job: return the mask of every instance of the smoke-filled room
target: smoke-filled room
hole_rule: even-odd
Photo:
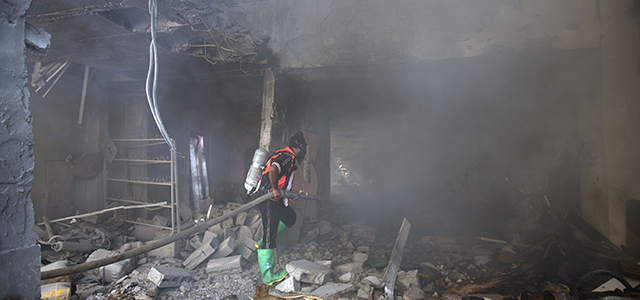
[[[346,0],[4,0],[0,8],[0,299],[93,300],[601,300],[639,300],[640,294],[640,0]]]

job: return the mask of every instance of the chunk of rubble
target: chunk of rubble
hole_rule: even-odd
[[[242,271],[241,262],[241,255],[236,255],[236,256],[214,259],[209,260],[206,267],[206,273],[221,273],[240,272]]]
[[[358,286],[357,296],[356,294],[357,299],[367,300],[371,300],[373,299],[372,295],[373,291],[373,287],[368,284],[362,283],[361,282]]]
[[[213,254],[213,258],[222,258],[227,256],[231,254],[234,250],[236,248],[237,244],[236,240],[232,237],[229,237],[223,241],[218,247],[218,250]]]
[[[367,276],[362,282],[369,285],[373,287],[378,287],[382,284],[382,280],[375,276]]]
[[[368,260],[368,255],[365,253],[356,252],[355,254],[354,252],[353,261],[356,262],[363,263]]]
[[[338,281],[342,283],[346,283],[350,282],[353,276],[354,275],[350,272],[349,272],[342,275],[338,278]]]
[[[366,243],[373,243],[375,239],[377,234],[377,230],[374,228],[367,226],[359,224],[351,224],[351,238],[354,239],[358,239]]]
[[[329,281],[330,277],[329,275],[333,272],[332,270],[314,263],[307,260],[297,260],[290,263],[286,265],[286,270],[295,280],[303,282],[322,285]]]
[[[416,287],[419,289],[421,288],[419,283],[418,272],[417,270],[406,271],[399,271],[397,275],[396,281],[396,285],[397,289],[401,294],[408,290],[412,287]]]
[[[311,293],[312,295],[323,298],[335,296],[349,292],[354,290],[354,286],[352,284],[338,283],[329,283],[318,288]]]
[[[236,216],[235,225],[237,226],[241,226],[245,224],[247,216],[248,215],[247,212],[242,212],[237,215]]]
[[[160,288],[176,287],[180,286],[183,280],[192,276],[185,270],[180,268],[170,267],[152,267],[148,274],[147,278],[153,283]]]
[[[404,300],[420,300],[425,298],[425,293],[419,288],[415,286],[413,286],[404,292],[403,296]]]
[[[288,276],[285,280],[278,284],[275,288],[277,290],[284,293],[289,293],[296,292],[301,290],[301,287],[300,282],[296,281],[292,276]]]

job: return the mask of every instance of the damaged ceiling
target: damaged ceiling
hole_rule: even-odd
[[[52,35],[50,47],[44,51],[32,50],[28,57],[30,61],[38,61],[69,60],[135,79],[143,79],[146,75],[149,62],[150,18],[147,1],[109,1],[66,1],[62,2],[40,1],[33,1],[27,13],[27,22],[46,31]],[[160,77],[187,74],[185,80],[195,80],[199,78],[249,76],[261,75],[259,71],[266,62],[265,55],[261,51],[262,41],[252,39],[247,30],[239,26],[237,13],[226,4],[185,2],[181,1],[159,1],[158,14],[158,42],[161,70],[169,70],[173,72],[161,72]],[[189,72],[174,72],[188,69]]]

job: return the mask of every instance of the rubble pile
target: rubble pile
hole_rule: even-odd
[[[581,250],[556,241],[556,236],[551,235],[536,245],[512,244],[501,240],[473,237],[446,237],[430,236],[418,237],[401,248],[402,258],[395,266],[399,268],[396,277],[391,275],[395,299],[413,300],[433,298],[470,299],[474,297],[501,300],[505,297],[535,299],[544,292],[568,293],[569,287],[562,285],[554,285],[547,282],[575,282],[587,271],[603,267],[602,258],[607,262],[618,261],[617,253],[599,243],[593,243]],[[72,299],[236,299],[247,300],[252,298],[261,279],[257,260],[255,243],[262,237],[260,215],[255,209],[228,219],[186,239],[138,256],[76,275],[43,282],[43,286],[61,281],[69,283]],[[362,224],[352,223],[340,226],[323,220],[304,223],[298,242],[286,249],[277,249],[276,269],[286,269],[289,274],[286,279],[270,288],[273,296],[288,297],[306,295],[310,297],[367,300],[381,299],[384,295],[385,273],[392,261],[393,237],[380,237],[376,229]],[[136,226],[125,229],[81,221],[71,224],[55,223],[40,231],[43,248],[42,262],[53,262],[47,268],[63,267],[88,261],[97,260],[129,250],[168,236],[170,232],[146,225],[141,219]],[[240,206],[234,202],[222,207],[211,207],[208,218],[214,218],[227,213]],[[163,224],[166,220],[157,215],[149,224]],[[57,233],[47,239],[51,231]]]

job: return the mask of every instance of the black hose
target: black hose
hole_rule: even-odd
[[[584,285],[590,280],[596,277],[604,275],[612,277],[616,279],[624,285],[626,293],[635,290],[624,278],[616,273],[606,270],[595,270],[590,272],[589,272],[580,278],[577,282],[574,289],[573,296],[573,300],[579,300],[579,296],[583,285]]]

